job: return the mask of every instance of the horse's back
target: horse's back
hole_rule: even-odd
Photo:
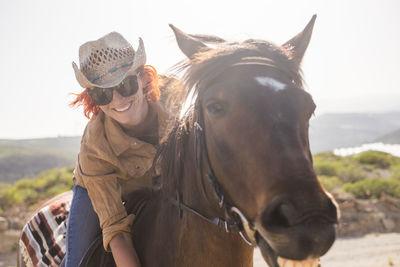
[[[34,214],[45,207],[50,205],[55,204],[62,202],[71,202],[72,200],[73,193],[72,190],[71,190],[64,192],[50,199],[43,203],[40,207]]]

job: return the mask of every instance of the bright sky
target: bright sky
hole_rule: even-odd
[[[81,135],[87,122],[80,109],[70,109],[67,103],[73,99],[68,93],[82,91],[75,79],[71,62],[78,62],[78,50],[80,45],[87,41],[97,39],[111,31],[118,31],[136,47],[139,35],[144,39],[149,64],[153,64],[162,74],[183,57],[176,44],[168,23],[172,23],[186,32],[214,34],[230,40],[242,40],[250,38],[266,39],[280,45],[302,30],[314,14],[318,15],[311,42],[303,62],[303,70],[308,89],[317,104],[317,114],[328,112],[355,112],[400,110],[400,90],[398,82],[400,75],[400,0],[314,0],[304,1],[248,0],[244,1],[216,0],[181,1],[177,0],[143,1],[102,0],[92,1],[68,0],[0,0],[0,90],[1,94],[0,117],[0,138],[28,138]]]

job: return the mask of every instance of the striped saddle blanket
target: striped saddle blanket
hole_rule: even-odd
[[[65,242],[66,230],[66,226],[72,195],[72,191],[69,191],[58,196],[47,202],[27,223],[23,229],[19,243],[20,247],[20,251],[27,266],[59,266],[65,254],[66,246]]]

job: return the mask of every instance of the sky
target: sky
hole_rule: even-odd
[[[49,0],[0,0],[0,84],[1,100],[0,109],[0,139],[19,139],[81,135],[87,122],[81,108],[71,108],[67,105],[73,98],[70,93],[78,93],[82,90],[77,82],[71,65],[72,61],[78,62],[78,48],[84,42],[97,39],[112,31],[120,32],[136,49],[139,36],[144,40],[147,56],[147,63],[155,66],[160,73],[167,73],[173,65],[184,58],[177,46],[172,31],[168,26],[169,22],[188,33],[214,34],[231,41],[242,41],[249,38],[263,39],[281,45],[302,30],[314,14],[318,15],[311,41],[302,64],[307,91],[311,93],[317,105],[316,115],[327,113],[360,112],[383,112],[400,110],[400,90],[398,80],[400,76],[400,1],[394,0],[292,0],[280,1],[263,0],[259,1],[209,0],[187,1],[171,0],[156,1],[118,0],[109,1]]]

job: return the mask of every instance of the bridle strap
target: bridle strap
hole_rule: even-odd
[[[182,202],[180,194],[177,190],[176,195],[176,199],[171,199],[170,202],[178,208],[180,217],[182,217],[182,210],[188,211],[230,233],[239,233],[243,240],[250,246],[256,246],[255,235],[256,231],[253,225],[239,209],[229,204],[226,200],[212,168],[208,155],[203,132],[203,129],[198,121],[202,121],[201,110],[196,102],[195,109],[195,120],[193,130],[194,128],[194,144],[195,158],[201,181],[203,193],[205,191],[205,187],[203,177],[207,177],[211,185],[214,194],[218,201],[218,206],[224,210],[225,219],[217,217],[204,215]],[[207,170],[207,174],[203,176],[202,160],[204,156],[205,164]],[[205,153],[201,153],[202,149],[204,149]]]
[[[200,143],[196,146],[196,150],[206,152],[203,153],[206,167],[207,167],[207,174],[205,175],[208,179],[212,186],[215,197],[218,199],[218,203],[219,207],[223,209],[227,220],[236,222],[241,227],[240,235],[246,243],[252,246],[256,246],[255,234],[256,230],[251,221],[249,221],[241,211],[236,207],[227,202],[224,196],[223,191],[212,168],[207,149],[205,141],[204,131],[199,122],[204,122],[201,110],[198,103],[195,107],[196,116],[194,125],[195,127],[195,139]],[[202,171],[202,166],[199,161],[198,169]],[[204,177],[202,174],[201,179]],[[246,235],[243,234],[243,230]]]
[[[243,229],[241,228],[241,224],[239,224],[235,221],[230,221],[217,217],[204,215],[182,202],[179,194],[177,191],[177,195],[176,199],[170,199],[171,203],[177,207],[180,211],[185,210],[192,213],[205,220],[215,225],[219,228],[226,231],[226,232],[235,233],[240,233]]]

